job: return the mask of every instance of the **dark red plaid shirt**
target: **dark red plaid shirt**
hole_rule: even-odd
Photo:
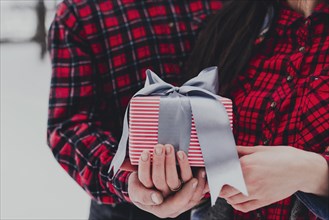
[[[300,14],[290,9],[287,3],[282,2],[277,18],[271,30],[266,34],[264,39],[259,45],[246,73],[240,74],[234,86],[235,90],[232,94],[235,112],[234,132],[237,144],[244,146],[267,145],[271,146],[282,145],[292,146],[297,148],[322,154],[329,162],[329,40],[329,7],[328,2],[317,5],[311,17],[305,18]],[[281,201],[247,214],[236,212],[237,219],[255,219],[261,216],[265,219],[288,219],[295,197],[291,197]],[[297,219],[313,219],[314,215],[310,213]]]
[[[109,165],[117,148],[117,143],[121,134],[123,113],[131,96],[142,87],[145,79],[145,70],[149,68],[160,74],[163,79],[172,84],[180,83],[182,78],[182,66],[190,52],[198,32],[208,15],[216,12],[221,6],[220,1],[211,0],[169,1],[146,1],[128,0],[114,1],[102,0],[96,1],[77,0],[60,3],[56,17],[49,31],[49,43],[53,71],[49,103],[48,142],[56,158],[64,169],[95,199],[103,203],[114,203],[130,200],[127,191],[127,178],[130,173],[121,171],[113,177],[107,173]],[[240,75],[232,95],[235,107],[235,134],[238,145],[288,145],[320,153],[328,153],[329,121],[328,73],[329,67],[329,39],[328,6],[318,6],[313,15],[306,19],[286,7],[282,8],[273,29],[262,42],[258,40],[258,51],[251,61],[248,71]],[[256,211],[245,214],[235,211],[236,219],[252,219],[262,215],[265,219],[287,219],[290,214],[293,197]]]
[[[123,115],[128,102],[134,93],[143,87],[145,78],[145,70],[149,68],[158,73],[162,73],[161,77],[172,84],[182,81],[182,66],[190,51],[199,29],[208,15],[216,12],[221,6],[220,1],[208,0],[173,1],[163,0],[156,1],[126,0],[111,1],[107,0],[92,1],[86,0],[68,0],[60,4],[54,21],[49,32],[49,44],[52,62],[52,77],[49,104],[48,139],[49,144],[56,158],[64,169],[95,199],[104,203],[115,203],[128,200],[126,182],[128,172],[121,172],[112,179],[107,172],[112,158],[116,151],[122,128]]]

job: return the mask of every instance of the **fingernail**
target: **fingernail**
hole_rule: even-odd
[[[184,153],[181,151],[180,151],[176,153],[178,154],[177,155],[180,160],[183,160],[184,158]]]
[[[161,156],[162,154],[162,147],[161,146],[157,146],[156,145],[155,150],[156,155]]]
[[[154,203],[158,205],[161,204],[162,201],[161,200],[157,194],[156,193],[152,193],[154,194],[151,194],[151,198]]]
[[[198,183],[198,181],[195,181],[192,186],[193,190],[194,189],[197,187]]]
[[[143,151],[141,157],[142,161],[144,161],[144,162],[148,160],[149,156],[148,157],[148,152],[147,151]]]
[[[166,146],[166,153],[168,156],[171,152],[171,147],[170,146]]]
[[[203,170],[201,174],[202,178],[205,178],[206,176],[205,170],[204,172]]]

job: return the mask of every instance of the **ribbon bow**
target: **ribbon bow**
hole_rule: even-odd
[[[215,95],[218,90],[218,74],[217,67],[210,67],[201,71],[198,76],[191,79],[185,83],[180,87],[176,87],[163,81],[154,73],[150,70],[145,71],[147,76],[144,88],[138,91],[133,97],[154,95],[161,96],[160,101],[159,126],[158,135],[158,142],[164,144],[171,144],[187,153],[189,148],[191,128],[191,119],[193,114],[197,135],[204,160],[211,197],[211,204],[214,205],[221,189],[226,184],[231,185],[244,194],[248,195],[236,149],[235,142],[225,108],[218,100],[219,96]],[[116,174],[125,159],[128,136],[128,122],[127,118],[128,106],[125,113],[122,136],[116,153],[109,168],[109,173],[112,169]]]

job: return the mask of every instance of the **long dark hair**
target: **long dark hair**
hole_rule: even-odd
[[[245,69],[252,55],[254,47],[254,43],[260,31],[269,7],[273,7],[274,11],[276,8],[277,1],[273,0],[231,0],[224,3],[223,9],[221,9],[206,22],[206,26],[199,35],[192,52],[185,66],[185,70],[188,74],[187,77],[190,78],[195,76],[204,68],[211,66],[218,66],[220,74],[219,80],[220,86],[220,94],[225,95],[236,76]]]

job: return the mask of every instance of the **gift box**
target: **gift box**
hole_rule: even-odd
[[[109,173],[113,169],[114,174],[118,172],[124,162],[127,155],[127,149],[129,152],[129,157],[133,165],[138,165],[141,154],[144,150],[148,150],[152,157],[154,148],[156,144],[171,144],[175,147],[175,151],[181,150],[187,153],[189,162],[191,166],[200,167],[205,167],[211,196],[211,204],[214,205],[217,198],[222,187],[227,184],[232,186],[244,194],[248,195],[242,172],[240,163],[232,130],[233,113],[232,112],[232,103],[229,99],[216,95],[219,90],[219,84],[217,67],[210,67],[201,71],[199,75],[187,81],[180,88],[167,83],[150,70],[146,71],[146,79],[144,87],[133,96],[126,110],[123,125],[123,131],[117,150],[109,168]]]
[[[161,97],[157,96],[148,96],[144,97],[135,97],[130,100],[129,123],[129,157],[132,165],[138,165],[141,154],[144,150],[149,151],[152,159],[152,156],[154,147],[158,142],[159,115],[160,99]],[[191,166],[198,167],[203,167],[205,166],[200,146],[198,139],[192,112],[190,143],[188,153],[188,159]],[[229,98],[219,97],[218,100],[224,106],[230,121],[231,128],[233,128],[233,119],[232,102]],[[205,105],[205,112],[207,111],[207,107]],[[166,144],[165,142],[160,144]]]

